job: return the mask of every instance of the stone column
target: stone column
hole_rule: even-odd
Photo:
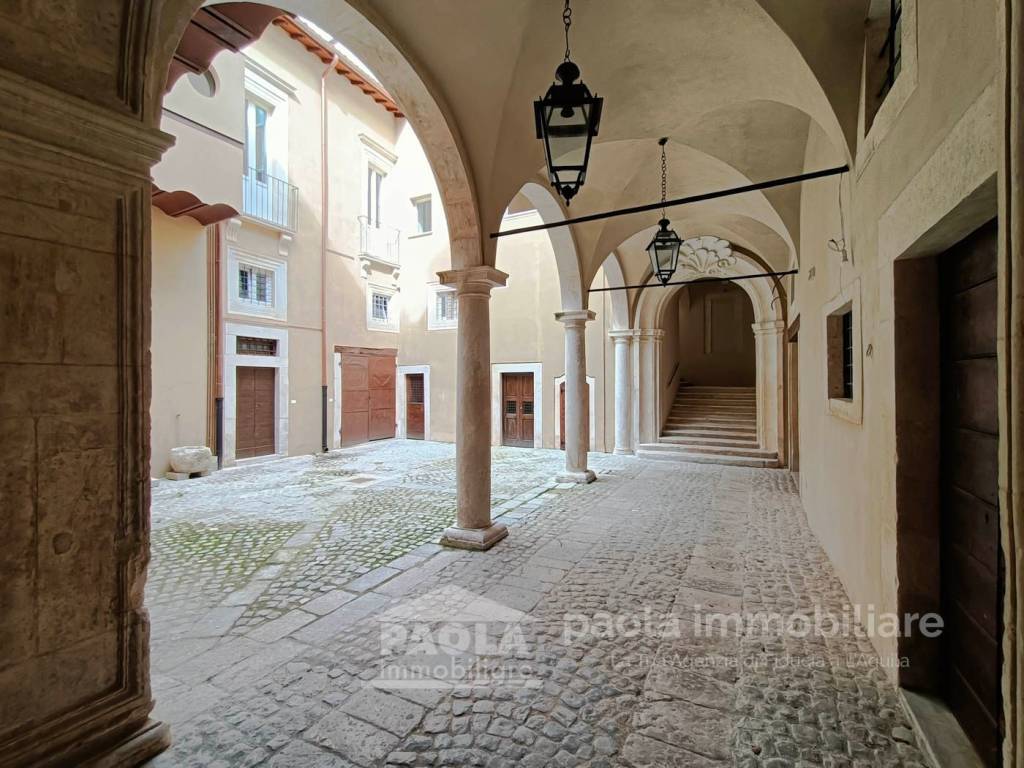
[[[485,551],[507,535],[507,527],[491,522],[491,388],[489,299],[492,288],[505,285],[507,275],[489,266],[476,266],[463,269],[442,272],[438,274],[443,284],[455,287],[458,299],[456,435],[457,524],[444,532],[441,543],[447,546]]]
[[[634,453],[632,438],[632,341],[634,332],[629,329],[609,332],[614,344],[615,366],[614,412],[615,416],[615,437],[614,454],[630,455]]]
[[[783,390],[784,385],[782,360],[785,325],[783,321],[769,321],[752,324],[755,340],[756,380],[756,394],[758,429],[758,437],[761,447],[767,450],[778,451],[780,459],[784,456],[783,435],[784,435]]]
[[[638,330],[640,383],[639,394],[639,426],[638,443],[651,443],[656,442],[660,434],[661,419],[659,410],[660,394],[660,384],[658,379],[660,344],[665,332],[659,329]]]
[[[589,310],[572,310],[555,313],[555,318],[565,326],[565,471],[557,476],[558,482],[590,483],[596,479],[595,473],[587,467],[590,440],[588,423],[589,401],[586,384],[586,360],[585,337],[586,322],[595,319],[596,314]]]

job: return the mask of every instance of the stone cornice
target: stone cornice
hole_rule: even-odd
[[[581,326],[590,321],[596,319],[596,313],[591,310],[568,310],[555,313],[555,319],[560,322],[568,326]]]
[[[174,137],[155,128],[144,126],[137,118],[93,104],[7,71],[0,69],[0,134],[25,144],[40,147],[114,171],[149,179],[151,169],[174,142]]]
[[[475,266],[467,268],[443,271],[437,273],[441,284],[454,287],[459,295],[470,295],[489,296],[492,289],[496,287],[502,287],[506,285],[508,275],[490,266]]]

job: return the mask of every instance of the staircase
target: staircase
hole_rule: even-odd
[[[697,386],[682,385],[679,389],[662,434],[657,442],[638,445],[637,456],[651,459],[752,467],[779,467],[777,452],[761,449],[757,438],[757,423],[756,394],[754,388]]]

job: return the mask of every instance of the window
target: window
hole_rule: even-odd
[[[259,181],[265,182],[268,169],[267,128],[268,112],[264,106],[248,99],[246,106],[246,152],[247,163],[246,174],[253,173]]]
[[[369,285],[367,289],[367,327],[371,330],[380,330],[397,332],[399,328],[399,310],[397,302],[397,291],[393,288],[381,286]]]
[[[385,295],[378,293],[373,293],[372,298],[372,315],[373,319],[386,324],[389,319],[389,305],[391,300],[390,296]]]
[[[435,284],[428,286],[427,302],[428,330],[452,329],[457,327],[458,315],[458,301],[455,289],[447,286]]]
[[[238,299],[246,303],[258,306],[269,307],[274,307],[274,271],[245,264],[241,264],[238,268]]]
[[[887,64],[882,89],[878,97],[883,100],[893,85],[900,72],[902,53],[902,0],[890,0],[890,9],[888,29],[885,41],[879,55]]]
[[[432,200],[430,196],[427,196],[413,200],[416,214],[416,234],[428,234],[432,232]]]
[[[379,228],[381,225],[381,200],[384,175],[381,171],[372,166],[368,166],[367,173],[367,183],[366,198],[367,204],[366,213],[368,220],[371,225]]]
[[[236,340],[236,354],[268,356],[276,356],[277,352],[277,340],[275,339],[241,336],[238,336]]]
[[[409,388],[408,391],[408,402],[412,405],[424,405],[424,378],[423,374],[412,374],[407,376]]]
[[[829,399],[853,400],[855,392],[855,347],[853,313],[852,307],[848,306],[828,316],[826,325],[827,339],[827,356],[828,374],[827,379],[828,393]]]
[[[852,311],[846,311],[841,317],[843,355],[842,359],[843,371],[842,386],[844,399],[852,399],[854,383],[853,362],[854,353],[853,340],[853,318]]]

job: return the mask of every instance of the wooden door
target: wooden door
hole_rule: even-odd
[[[790,330],[787,345],[786,376],[788,383],[787,402],[787,424],[786,445],[788,456],[788,467],[792,473],[799,472],[799,348],[798,344],[799,316]]]
[[[534,447],[534,386],[532,373],[502,373],[502,444],[507,446],[526,447]]]
[[[395,404],[396,350],[382,350],[355,348],[341,349],[342,384],[341,403],[341,442],[344,447],[378,439],[393,438],[395,433]]]
[[[1000,748],[1004,729],[1001,690],[1002,587],[1005,572],[1001,556],[998,500],[998,444],[996,331],[997,283],[997,224],[991,222],[939,257],[941,309],[942,400],[941,475],[941,594],[945,622],[943,695],[987,766],[1001,765]]]
[[[424,439],[424,374],[406,374],[406,436],[410,439]]]
[[[276,369],[267,367],[240,367],[236,368],[236,441],[235,456],[237,460],[275,453],[275,387]]]
[[[560,441],[559,449],[565,450],[566,433],[565,420],[565,382],[560,383],[559,402],[559,410]],[[585,385],[585,398],[584,411],[585,423],[587,427],[588,439],[588,451],[589,449],[589,387],[590,385],[588,381]]]

